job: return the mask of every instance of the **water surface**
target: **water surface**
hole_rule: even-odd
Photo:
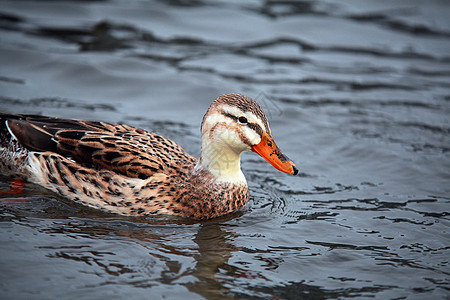
[[[254,154],[243,154],[242,167],[249,183],[252,200],[247,210],[216,220],[197,222],[167,217],[135,219],[105,214],[74,204],[34,185],[27,185],[22,197],[4,195],[0,199],[0,294],[2,298],[31,299],[115,298],[264,299],[275,297],[282,299],[368,298],[387,299],[444,299],[449,297],[450,106],[450,5],[445,1],[252,1],[2,1],[0,7],[0,107],[3,111],[125,123],[159,133],[181,144],[189,153],[198,156],[200,149],[200,121],[212,99],[225,92],[240,92],[258,100],[268,114],[276,142],[301,169],[298,177],[282,174]],[[11,179],[0,176],[0,189],[8,189]]]

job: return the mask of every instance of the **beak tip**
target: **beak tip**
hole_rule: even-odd
[[[293,175],[297,175],[299,171],[299,169],[294,165],[292,166],[293,170]]]

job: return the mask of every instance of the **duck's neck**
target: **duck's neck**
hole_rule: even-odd
[[[240,168],[240,164],[241,152],[236,152],[225,144],[226,145],[217,144],[207,140],[202,140],[202,147],[200,157],[194,170],[196,172],[204,170],[209,172],[214,177],[215,181],[219,182],[235,184],[246,184],[246,179]]]

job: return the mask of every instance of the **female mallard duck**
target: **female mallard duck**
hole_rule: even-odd
[[[237,94],[225,94],[215,100],[204,115],[201,127],[202,139],[201,155],[198,160],[188,154],[177,144],[159,135],[125,125],[55,118],[32,115],[1,114],[0,141],[0,169],[9,174],[43,186],[79,203],[109,212],[130,216],[168,214],[198,219],[209,219],[236,211],[248,202],[249,194],[246,180],[240,168],[240,156],[244,150],[256,152],[280,171],[294,175],[298,173],[297,166],[283,154],[274,142],[265,114],[259,105],[249,97]]]

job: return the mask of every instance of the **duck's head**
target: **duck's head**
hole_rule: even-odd
[[[207,111],[203,119],[201,128],[202,136],[202,149],[200,159],[195,169],[206,169],[218,180],[222,181],[233,182],[246,181],[242,173],[240,167],[240,156],[243,151],[252,151],[257,153],[265,159],[276,168],[283,172],[294,175],[298,174],[298,169],[294,163],[283,154],[274,141],[267,119],[262,109],[257,102],[248,97],[238,94],[231,93],[222,95],[213,102]]]

